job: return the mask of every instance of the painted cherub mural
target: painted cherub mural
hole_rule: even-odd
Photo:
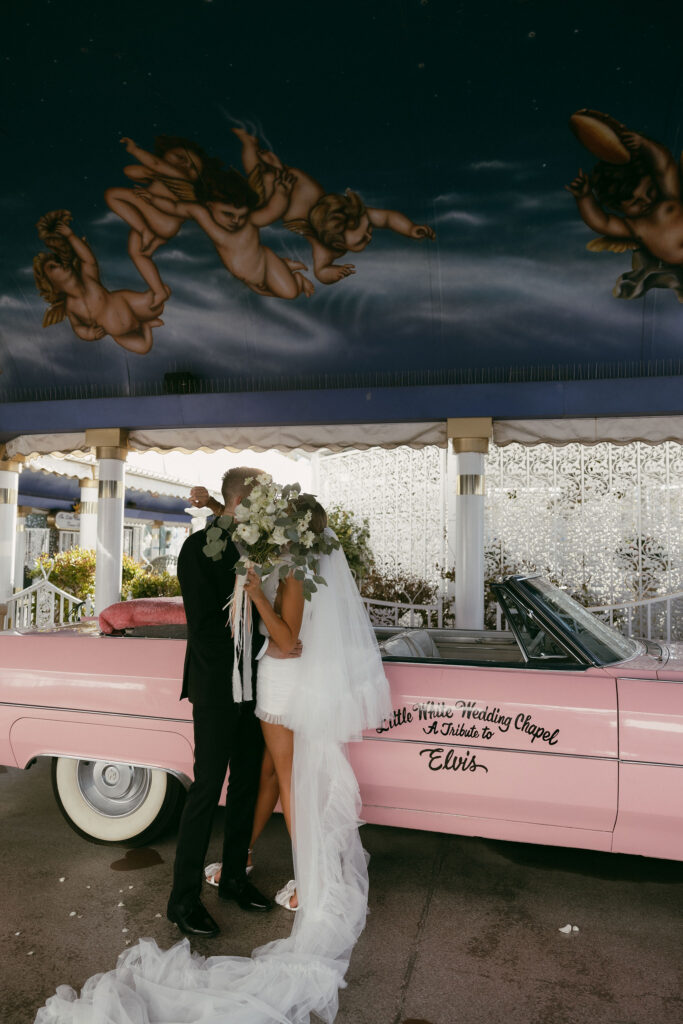
[[[278,174],[267,202],[259,206],[259,198],[239,173],[231,168],[214,171],[211,175],[202,177],[195,185],[195,201],[168,199],[150,191],[138,189],[138,195],[156,211],[174,217],[194,220],[212,241],[223,264],[230,273],[260,295],[294,300],[302,293],[307,296],[313,295],[314,285],[299,271],[307,269],[302,262],[278,256],[260,242],[259,229],[277,221],[286,209],[293,183],[292,176],[284,172]]]
[[[613,292],[616,298],[638,298],[651,288],[671,288],[683,303],[683,237],[682,168],[664,146],[628,129],[610,116],[596,111],[583,109],[573,115],[569,123],[580,141],[595,155],[602,157],[589,176],[581,170],[566,188],[575,198],[579,214],[586,225],[602,236],[588,243],[587,248],[592,251],[632,252],[632,271],[619,276]]]
[[[119,141],[136,162],[126,165],[123,172],[133,185],[108,187],[103,196],[108,207],[128,225],[127,254],[148,289],[142,292],[123,289],[108,291],[102,283],[96,258],[87,243],[71,230],[69,211],[52,211],[38,222],[38,232],[47,249],[33,260],[37,290],[50,307],[42,323],[47,327],[67,319],[78,337],[92,342],[109,334],[125,349],[143,355],[152,348],[152,328],[163,325],[159,315],[172,294],[153,258],[160,248],[178,235],[185,221],[194,221],[210,239],[226,271],[258,295],[288,300],[314,295],[314,284],[301,272],[308,268],[299,259],[279,256],[261,241],[260,230],[279,221],[296,234],[305,237],[311,248],[315,275],[321,283],[332,284],[355,273],[354,264],[336,262],[348,252],[361,252],[371,243],[374,229],[388,229],[409,239],[435,239],[430,226],[417,224],[398,211],[366,206],[356,192],[331,193],[304,171],[284,165],[276,155],[261,146],[257,137],[241,127],[233,129],[240,143],[245,176],[185,137],[158,135],[150,152],[126,136]]]
[[[43,320],[43,327],[52,326],[67,318],[75,334],[84,341],[99,340],[108,334],[124,349],[139,354],[146,354],[153,345],[152,328],[164,325],[159,316],[163,306],[155,302],[151,289],[143,293],[125,289],[109,291],[102,284],[96,259],[85,239],[77,237],[70,226],[72,216],[69,211],[59,210],[46,214],[37,224],[39,236],[50,251],[38,253],[33,262],[34,277],[39,293],[50,306]]]
[[[234,128],[234,132],[242,144],[242,162],[250,184],[259,195],[261,202],[268,203],[276,188],[279,174],[286,173],[292,178],[292,185],[286,206],[281,215],[284,225],[294,232],[305,237],[311,246],[315,277],[324,284],[333,284],[356,272],[354,263],[338,264],[334,262],[348,252],[361,252],[371,243],[374,228],[386,228],[411,239],[435,239],[435,233],[430,226],[416,224],[399,211],[366,207],[358,194],[350,190],[342,194],[328,192],[311,176],[302,170],[284,165],[274,153],[261,147],[259,139],[242,128]]]
[[[207,155],[199,145],[186,138],[162,135],[156,137],[153,154],[141,148],[130,138],[124,137],[119,141],[138,162],[124,167],[124,173],[137,187],[113,187],[106,190],[104,198],[111,210],[129,224],[128,254],[158,303],[164,302],[170,295],[170,290],[161,279],[159,272],[151,257],[157,249],[175,236],[184,222],[184,218],[176,213],[165,212],[145,201],[139,193],[139,186],[143,186],[154,197],[171,200],[194,200],[196,196],[194,187],[202,174],[209,175],[220,166],[220,161]]]

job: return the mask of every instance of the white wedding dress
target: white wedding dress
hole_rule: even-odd
[[[192,953],[187,938],[164,951],[152,939],[143,939],[120,956],[115,969],[87,980],[79,998],[71,987],[61,986],[38,1012],[36,1024],[309,1024],[311,1013],[328,1023],[334,1020],[351,952],[366,922],[368,886],[367,858],[358,833],[360,799],[357,783],[346,754],[345,742],[361,739],[363,729],[378,725],[392,713],[389,692],[374,634],[342,551],[321,558],[320,572],[327,582],[314,594],[302,626],[303,655],[300,660],[282,663],[299,670],[281,720],[295,732],[292,787],[294,864],[300,908],[294,918],[291,935],[255,949],[251,957],[214,956],[207,958]]]

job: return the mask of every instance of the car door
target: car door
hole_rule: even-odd
[[[393,718],[365,737],[370,740],[353,758],[361,780],[365,819],[457,832],[608,849],[616,816],[618,788],[617,707],[615,679],[602,668],[581,665],[559,650],[552,635],[537,640],[536,657],[521,665],[482,663],[445,664],[434,659],[386,665],[394,704]]]

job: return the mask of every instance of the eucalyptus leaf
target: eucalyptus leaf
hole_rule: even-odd
[[[290,567],[287,563],[279,567],[278,574],[280,580],[285,579],[288,575],[290,571]]]
[[[236,575],[242,576],[246,576],[247,572],[247,568],[242,562],[238,562],[235,567]]]
[[[213,558],[220,557],[224,549],[225,545],[220,541],[213,541],[204,546],[203,551],[207,556]]]
[[[300,581],[304,581],[306,577],[305,572],[300,568],[295,569],[293,574],[295,579]]]
[[[325,579],[321,576],[317,574],[314,574],[313,579],[316,584],[327,585]]]

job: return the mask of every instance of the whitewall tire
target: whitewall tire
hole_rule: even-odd
[[[97,843],[124,843],[132,846],[144,844],[167,829],[177,818],[183,799],[183,789],[179,781],[162,770],[102,760],[83,760],[57,756],[52,763],[52,784],[59,808],[71,827],[84,838]]]

